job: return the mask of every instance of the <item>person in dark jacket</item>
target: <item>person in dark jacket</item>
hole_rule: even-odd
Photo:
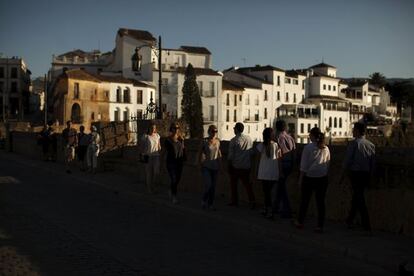
[[[170,178],[171,183],[170,187],[171,189],[170,192],[173,205],[178,203],[177,194],[177,188],[179,183],[181,179],[182,173],[185,157],[185,153],[184,140],[180,133],[180,129],[179,125],[174,123],[175,124],[171,124],[169,131],[170,131],[170,135],[166,139],[165,143],[165,147],[167,154],[166,161],[166,165]]]

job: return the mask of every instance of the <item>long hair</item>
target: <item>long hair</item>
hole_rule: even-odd
[[[147,135],[151,135],[152,133],[153,127],[155,126],[156,128],[156,124],[154,123],[150,123],[150,124],[147,129]]]
[[[269,158],[271,157],[271,141],[274,140],[274,133],[272,128],[265,128],[262,134],[263,136],[263,144],[265,147],[266,156]]]
[[[321,132],[321,130],[317,127],[315,127],[310,130],[310,135],[314,137],[317,144],[320,149],[326,148],[325,147],[325,134]]]

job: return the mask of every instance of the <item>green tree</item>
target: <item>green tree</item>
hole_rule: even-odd
[[[414,85],[412,82],[408,81],[397,81],[399,82],[389,83],[387,84],[386,89],[390,94],[393,100],[393,101],[397,103],[397,104],[398,109],[400,112],[402,107],[411,107],[412,111],[414,108]]]
[[[369,76],[370,78],[369,83],[377,86],[381,88],[385,86],[387,84],[387,80],[385,76],[381,73],[379,72],[375,72]]]
[[[199,92],[199,88],[196,81],[196,75],[193,66],[190,64],[188,64],[185,74],[185,79],[182,90],[183,94],[182,103],[181,101],[182,109],[182,119],[186,122],[189,127],[190,133],[190,138],[202,138],[204,133],[203,127],[203,123],[202,104],[201,97]]]

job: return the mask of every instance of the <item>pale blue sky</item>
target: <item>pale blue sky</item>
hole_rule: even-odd
[[[98,1],[92,0],[58,1],[40,1],[0,0],[0,53],[9,56],[22,56],[35,76],[45,74],[50,66],[52,54],[59,54],[75,49],[91,50],[99,47],[102,51],[113,50],[117,28],[123,27],[148,30],[155,36],[162,35],[164,47],[173,48],[183,45],[206,46],[213,54],[213,69],[221,70],[231,66],[239,66],[261,64],[270,64],[286,69],[307,67],[319,62],[323,57],[325,62],[338,67],[340,77],[365,77],[375,71],[383,72],[387,77],[414,77],[414,0],[365,0],[339,1],[335,0],[287,1],[266,0],[244,1],[188,0],[162,1]]]

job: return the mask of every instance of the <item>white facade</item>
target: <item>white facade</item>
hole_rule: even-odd
[[[145,114],[146,108],[150,102],[150,100],[155,94],[154,88],[143,86],[139,86],[131,84],[123,83],[116,83],[112,82],[110,83],[106,83],[106,88],[109,93],[109,115],[110,121],[118,121],[129,120],[132,118],[142,118]]]

